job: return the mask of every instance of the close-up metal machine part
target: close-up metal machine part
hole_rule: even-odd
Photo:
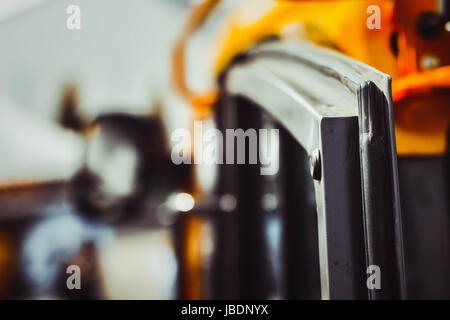
[[[271,46],[267,44],[247,53],[251,61],[241,67],[235,67],[227,77],[227,87],[230,92],[254,101],[272,115],[280,126],[294,136],[299,145],[308,155],[311,162],[317,211],[321,290],[323,299],[363,298],[367,295],[364,278],[367,265],[379,265],[389,285],[379,291],[374,291],[369,294],[386,298],[401,297],[405,290],[400,211],[393,133],[392,104],[389,92],[390,82],[389,77],[349,59],[306,44],[288,43],[278,43]]]
[[[392,5],[393,28],[378,37],[390,39],[383,44],[364,44],[357,50],[359,42],[350,43],[351,32],[330,38],[332,24],[343,24],[344,14],[340,17],[333,15],[331,7],[349,12],[366,4],[330,2],[313,4],[293,1],[279,3],[262,20],[250,25],[235,19],[229,32],[230,42],[224,45],[219,66],[223,67],[228,58],[228,66],[222,71],[216,109],[218,128],[263,126],[262,117],[269,115],[269,123],[282,129],[280,146],[289,145],[289,149],[280,149],[281,163],[292,169],[292,155],[297,155],[298,166],[302,166],[307,158],[313,183],[304,180],[295,181],[296,175],[282,181],[284,193],[298,194],[287,198],[281,195],[285,212],[281,221],[283,233],[308,233],[309,238],[285,234],[284,238],[306,242],[294,244],[282,242],[285,259],[281,262],[287,283],[278,294],[283,297],[338,299],[424,299],[449,297],[450,289],[446,273],[448,266],[448,171],[447,138],[449,114],[447,93],[449,72],[445,62],[448,56],[448,34],[444,31],[448,14],[448,2],[442,1],[433,3],[379,2],[385,6]],[[217,240],[223,251],[217,253],[219,262],[232,261],[238,266],[236,274],[246,274],[238,281],[245,281],[243,298],[267,297],[260,288],[268,275],[262,272],[257,280],[248,269],[257,262],[224,244],[233,241],[222,229]],[[235,194],[250,181],[264,184],[264,179],[248,171],[223,168],[219,175],[220,191]],[[242,209],[236,208],[236,216],[248,216],[248,220],[237,218],[219,218],[218,229],[238,227],[239,223],[254,223],[259,219],[248,212],[256,209],[265,189],[260,186],[260,192],[246,195]],[[217,297],[240,297],[239,285],[231,294],[227,269],[222,265],[216,272],[222,285]],[[373,264],[383,270],[383,285],[381,289],[368,289],[365,280]],[[304,185],[314,186],[316,219],[311,220],[311,206],[289,203],[303,200]],[[382,70],[389,70],[390,61],[379,59],[383,54],[392,56],[399,67],[394,72],[394,91],[391,76],[370,67],[371,62]],[[182,91],[200,111],[204,110],[204,98],[191,98],[196,95],[184,86]],[[430,130],[442,141],[441,146],[424,140]],[[339,55],[335,51],[359,53],[361,62]],[[286,26],[293,25],[302,40],[285,34]],[[299,255],[293,265],[298,269],[289,269],[292,260],[288,257],[295,249]],[[444,125],[440,126],[427,120],[434,112]],[[438,56],[439,63],[432,67],[423,61]],[[210,0],[201,10],[210,10],[216,3]],[[243,51],[231,60],[232,55],[239,47]],[[300,224],[308,222],[308,228],[317,228],[315,233]],[[327,47],[333,50],[315,47],[311,42]],[[423,119],[419,119],[419,108],[423,108]],[[313,21],[327,18],[332,21],[321,22]],[[298,223],[297,228],[290,226],[291,221]],[[439,51],[436,56],[426,50]],[[299,276],[299,270],[310,271]],[[254,250],[265,246],[255,244]],[[435,5],[436,11],[426,11]],[[299,279],[295,285],[291,279]],[[435,44],[441,40],[439,49]],[[352,20],[349,25],[359,23]]]
[[[354,1],[340,0],[261,0],[148,1],[134,0],[133,6],[118,0],[111,8],[111,15],[97,21],[92,13],[100,11],[105,0],[61,2],[46,0],[25,12],[0,21],[0,37],[8,44],[0,58],[7,75],[0,77],[0,146],[6,155],[0,162],[0,297],[7,299],[230,299],[375,300],[450,299],[449,139],[450,101],[450,0],[413,1],[399,0]],[[42,35],[56,20],[61,9],[71,18],[70,4],[82,13],[80,30],[64,29],[64,36],[37,48],[33,60],[19,53],[29,47],[17,41],[43,16],[48,20],[33,32]],[[74,265],[81,270],[82,288],[69,287],[68,276]],[[120,31],[112,26],[120,15],[125,15]],[[214,151],[213,161],[205,161],[204,151]],[[144,20],[144,13],[152,8],[153,20]],[[40,76],[46,80],[45,85],[33,80]]]

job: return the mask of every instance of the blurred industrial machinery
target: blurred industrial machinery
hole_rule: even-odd
[[[117,46],[115,35],[96,61],[109,60],[113,67],[106,76],[98,76],[99,69],[89,64],[81,81],[59,81],[56,112],[50,119],[36,116],[5,98],[4,90],[27,90],[26,80],[9,86],[0,78],[0,127],[5,158],[0,160],[0,298],[104,299],[109,298],[256,299],[450,299],[449,142],[450,98],[450,0],[248,0],[242,1],[202,0],[188,6],[184,1],[161,2],[144,0],[138,7],[140,16],[129,15],[132,22],[146,18],[147,8],[159,6],[164,13],[152,12],[154,18],[178,23],[182,19],[164,19],[175,6],[187,8],[187,21],[179,29],[170,52],[164,53],[172,72],[155,72],[159,78],[170,77],[171,91],[183,99],[174,103],[160,92],[137,112],[133,101],[135,87],[145,87],[143,71],[149,61],[161,64],[159,59],[146,56],[159,45],[141,46],[143,37]],[[187,148],[188,165],[174,163],[170,121],[182,119],[193,133],[195,120],[223,132],[229,129],[278,129],[280,139],[274,142],[257,141],[257,154],[268,153],[277,164],[278,174],[261,175],[262,164],[215,164],[207,166],[197,163],[194,145],[203,142],[197,134]],[[204,76],[197,68],[189,68],[189,46],[214,17],[218,19],[208,48],[204,40],[199,47],[213,62],[210,87],[201,91],[189,75]],[[83,270],[83,291],[66,289],[67,266],[75,264]],[[128,63],[134,64],[136,77],[120,79]],[[374,271],[381,275],[381,285],[370,286],[368,280]],[[79,96],[89,90],[101,93],[87,103]],[[118,79],[109,89],[102,82],[112,74]],[[127,11],[130,1],[117,1],[118,12]],[[106,38],[91,38],[84,43],[91,55],[90,46]],[[167,31],[155,23],[150,29],[159,35]],[[235,159],[237,149],[225,150],[223,156]],[[124,83],[133,89],[133,94],[121,94]],[[244,147],[248,158],[251,140],[244,137]],[[22,160],[21,174],[9,169]],[[81,33],[70,33],[74,44],[81,39]],[[121,40],[135,37],[131,30]],[[122,50],[131,47],[126,59]],[[185,114],[179,105],[188,106]],[[12,59],[0,56],[7,63]]]

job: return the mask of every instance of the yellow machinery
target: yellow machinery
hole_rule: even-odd
[[[448,106],[448,93],[441,93],[450,87],[450,22],[433,34],[432,26],[440,21],[433,21],[433,17],[423,18],[424,22],[423,31],[419,30],[419,14],[444,11],[449,2],[434,0],[424,1],[390,0],[376,1],[286,1],[259,0],[240,2],[229,15],[216,46],[217,58],[215,64],[215,73],[219,74],[236,55],[245,51],[256,43],[269,37],[297,37],[340,52],[390,75],[393,79],[393,95],[395,106],[395,120],[397,143],[397,151],[399,155],[432,155],[443,154],[447,148],[446,137],[450,112]],[[215,93],[197,94],[191,91],[184,80],[184,49],[189,38],[221,1],[207,0],[193,9],[193,13],[176,46],[173,57],[174,87],[202,114],[207,113],[215,102]],[[380,28],[369,29],[371,15],[379,13]],[[377,6],[379,12],[371,11],[369,6]]]

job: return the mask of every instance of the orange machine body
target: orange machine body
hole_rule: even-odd
[[[438,0],[419,1],[399,0],[320,0],[316,1],[300,0],[277,1],[273,0],[247,0],[238,3],[225,20],[217,41],[214,45],[215,59],[214,71],[218,75],[235,56],[243,52],[261,40],[272,36],[304,39],[339,52],[369,65],[390,75],[393,79],[393,94],[395,113],[395,123],[398,154],[404,156],[414,156],[441,155],[447,151],[447,132],[450,116],[450,22],[442,26],[443,30],[438,37],[427,39],[420,35],[416,28],[419,15],[426,12],[438,12],[442,3]],[[215,92],[199,95],[190,92],[187,96],[193,107],[203,115],[211,110],[216,97]],[[198,9],[192,16],[194,20],[197,11],[197,21],[203,20],[220,1],[216,0],[208,0],[198,7],[203,15],[199,18]],[[176,77],[176,67],[174,81],[183,83],[180,75]],[[174,56],[174,65],[181,59],[181,55]],[[183,44],[190,34],[184,33]],[[191,22],[191,26],[200,27],[201,23],[196,24]],[[372,27],[373,22],[378,23],[379,28]]]

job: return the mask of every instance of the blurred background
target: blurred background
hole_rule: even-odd
[[[77,264],[81,266],[84,288],[80,295],[85,298],[166,299],[176,298],[178,264],[172,231],[178,209],[186,211],[194,205],[192,196],[183,192],[190,173],[181,172],[173,177],[159,176],[157,172],[170,165],[166,156],[169,149],[167,135],[175,128],[189,127],[190,111],[188,105],[173,93],[170,86],[171,51],[176,37],[181,30],[192,2],[185,0],[83,0],[79,1],[31,0],[1,0],[0,5],[0,160],[0,296],[6,298],[67,298],[65,291],[66,265]],[[208,88],[214,82],[208,70],[212,65],[205,48],[217,24],[216,17],[194,39],[188,50],[189,79],[197,88]],[[81,30],[66,29],[66,8],[73,3],[81,8]],[[97,218],[99,212],[120,216],[126,210],[126,215],[135,217],[123,222],[117,217]],[[214,177],[209,173],[204,176],[204,188],[211,187]],[[211,250],[206,230],[205,253]],[[223,4],[217,14],[226,12],[228,4]],[[143,183],[143,177],[151,177],[152,182]]]

